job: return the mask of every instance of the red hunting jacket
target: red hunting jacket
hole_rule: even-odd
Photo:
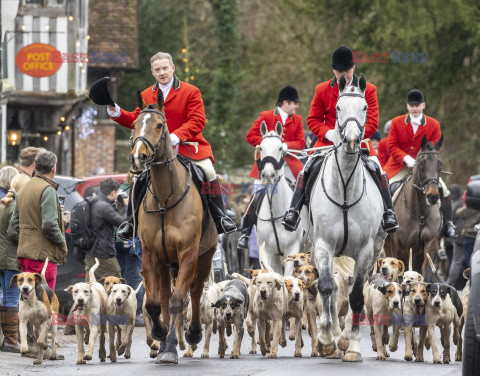
[[[191,145],[185,146],[180,145],[178,151],[181,155],[189,157],[194,160],[201,160],[209,157],[214,163],[214,158],[210,144],[204,139],[201,132],[205,126],[206,121],[203,101],[202,100],[200,90],[194,86],[179,80],[175,75],[173,85],[169,92],[165,101],[165,113],[168,129],[170,133],[174,133],[181,141],[198,142],[198,153],[195,152],[195,147]],[[132,124],[138,116],[141,110],[137,107],[132,113],[121,109],[121,115],[113,120],[125,127],[132,129]],[[156,103],[158,89],[158,84],[154,84],[141,93],[143,99],[147,105]]]
[[[382,167],[383,169],[390,156],[389,150],[388,147],[388,135],[380,140],[379,145],[377,151],[377,155],[379,160]]]
[[[428,142],[437,143],[441,136],[440,125],[438,121],[433,118],[423,115],[420,126],[414,136],[412,126],[410,122],[410,116],[406,114],[401,116],[395,117],[392,121],[388,138],[388,145],[390,157],[384,168],[390,179],[397,174],[405,165],[403,159],[407,154],[416,159],[417,155],[421,148],[421,141],[424,135],[426,135]]]
[[[335,128],[336,118],[336,105],[338,100],[339,92],[338,85],[335,77],[316,86],[314,97],[312,101],[309,115],[307,119],[308,126],[318,139],[314,147],[328,146],[333,144],[324,137],[327,131]],[[365,96],[368,107],[367,118],[364,138],[369,138],[378,128],[379,113],[376,88],[373,84],[367,83]],[[371,143],[369,143],[370,155],[377,155]],[[358,87],[358,77],[354,75],[352,84]]]
[[[305,141],[302,118],[300,115],[295,114],[292,116],[288,116],[284,126],[283,127],[282,142],[287,144],[289,149],[301,150],[305,148]],[[275,130],[275,126],[279,120],[281,124],[282,122],[281,116],[277,108],[274,110],[266,111],[262,112],[258,118],[253,124],[246,138],[247,142],[254,146],[260,145],[263,139],[260,130],[260,126],[263,121],[266,123],[268,131]],[[285,160],[287,164],[296,179],[298,174],[303,168],[302,163],[296,158],[286,155]],[[251,177],[258,179],[258,169],[256,163],[255,163],[250,174]]]

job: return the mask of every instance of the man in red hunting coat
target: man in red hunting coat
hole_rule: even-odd
[[[423,136],[426,136],[428,141],[434,144],[438,142],[441,136],[440,123],[433,118],[422,114],[425,107],[425,99],[423,93],[419,90],[414,89],[409,92],[407,96],[407,107],[408,113],[392,119],[388,140],[388,145],[390,154],[390,158],[385,166],[385,170],[390,178],[390,182],[394,182],[402,180],[411,170],[415,165],[417,155],[421,148],[421,143]],[[446,237],[456,237],[457,235],[452,219],[452,208],[451,197],[445,184],[440,177],[441,212],[443,217],[443,222],[442,235]]]
[[[389,131],[391,123],[391,119],[385,123],[384,130],[385,137],[380,140],[377,151],[378,158],[382,167],[383,168],[384,168],[389,159],[390,155],[388,147],[388,139]]]
[[[358,79],[354,72],[353,56],[351,50],[345,46],[341,46],[334,51],[332,58],[332,67],[335,78],[317,85],[307,121],[308,126],[318,139],[314,147],[333,145],[335,133],[336,113],[336,108],[339,92],[337,81],[345,73],[348,85],[358,86]],[[282,222],[287,230],[293,231],[297,228],[300,221],[300,211],[307,198],[305,192],[306,184],[312,170],[316,170],[323,161],[323,157],[317,157],[309,160],[304,169],[298,176],[295,190],[290,209],[286,213]],[[365,141],[370,153],[370,158],[374,158],[379,167],[375,172],[371,169],[367,169],[373,174],[377,174],[372,178],[380,183],[380,190],[385,206],[382,225],[385,231],[394,232],[399,226],[394,212],[390,194],[388,188],[388,180],[382,171],[371,142]],[[367,83],[365,97],[368,107],[367,120],[365,126],[365,140],[374,134],[378,127],[378,106],[376,88],[373,84]]]
[[[179,80],[174,74],[175,68],[171,55],[167,53],[159,52],[150,59],[152,76],[156,79],[155,84],[144,90],[141,94],[144,101],[147,105],[156,103],[157,94],[161,89],[165,104],[164,109],[171,141],[173,148],[179,144],[178,153],[186,157],[191,158],[194,163],[203,168],[209,181],[210,187],[208,197],[210,212],[216,224],[219,233],[229,233],[235,231],[236,227],[232,220],[224,214],[224,208],[219,181],[213,166],[214,159],[211,147],[201,134],[206,122],[204,107],[200,91],[197,87]],[[111,118],[124,127],[133,128],[132,125],[142,109],[136,108],[132,113],[122,109],[108,96],[107,100],[100,100],[101,104],[108,104],[107,111]],[[125,239],[131,238],[133,231],[131,223],[125,222],[119,229],[118,235]],[[94,102],[99,91],[94,89],[95,84],[91,88],[90,96]],[[198,143],[198,150],[192,145],[182,145],[185,141]],[[136,198],[140,203],[144,196]],[[137,183],[141,182],[141,177]]]
[[[302,150],[305,146],[305,141],[302,118],[300,115],[295,114],[299,102],[297,90],[291,86],[286,86],[280,90],[275,109],[262,112],[258,118],[253,124],[245,139],[253,146],[260,145],[263,138],[260,131],[260,126],[262,122],[266,123],[268,131],[275,130],[275,126],[277,122],[281,122],[283,126],[282,140],[284,150],[291,149]],[[256,162],[250,174],[251,177],[255,178],[252,200],[243,219],[242,226],[242,235],[238,243],[238,248],[248,248],[248,242],[250,233],[257,220],[256,214],[256,210],[259,203],[263,198],[263,194],[255,189],[256,186],[261,184],[259,178],[259,173]],[[286,164],[284,173],[285,177],[293,182],[296,180],[298,174],[303,168],[302,163],[297,159],[287,155],[285,158]]]

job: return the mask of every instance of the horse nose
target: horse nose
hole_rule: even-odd
[[[147,155],[143,153],[140,153],[138,156],[138,158],[139,162],[144,163],[145,163],[147,159]]]

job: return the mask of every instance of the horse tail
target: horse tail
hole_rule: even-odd
[[[100,263],[99,262],[98,258],[95,257],[95,263],[89,271],[89,282],[95,283],[97,282],[95,277],[94,273],[98,267]]]
[[[413,254],[412,248],[410,248],[409,259],[409,271],[410,271],[414,270],[412,268],[412,252]]]
[[[347,256],[341,255],[342,256],[334,257],[333,264],[334,271],[349,277],[353,277],[354,275],[354,270],[355,260],[352,258]],[[376,267],[376,262],[375,264],[375,269]],[[374,273],[376,272],[375,270]]]
[[[41,272],[41,275],[43,283],[47,284],[46,280],[45,275],[47,268],[47,267],[49,263],[49,259],[48,256],[45,260],[44,265]]]
[[[429,254],[427,252],[426,255],[429,262],[433,273],[437,279],[438,283],[443,283],[443,284],[447,283],[445,281],[438,272],[434,265],[434,264]]]

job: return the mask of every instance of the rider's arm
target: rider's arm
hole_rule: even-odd
[[[302,119],[300,118],[298,123],[296,124],[295,137],[293,141],[290,141],[286,142],[288,149],[290,149],[301,150],[305,148],[305,139]]]
[[[265,119],[262,112],[255,122],[254,122],[249,131],[246,137],[247,142],[254,146],[260,145],[263,139],[260,130],[260,126],[261,124]]]
[[[201,132],[204,128],[206,123],[204,106],[200,91],[197,87],[193,87],[191,92],[187,100],[186,109],[186,122],[184,123],[178,128],[173,132],[181,141],[185,141],[193,138]]]
[[[120,115],[117,117],[111,117],[112,120],[125,127],[130,129],[134,128],[132,126],[133,123],[136,119],[141,110],[141,109],[137,107],[133,112],[130,112],[125,110],[118,107],[120,110]],[[117,107],[118,105],[114,106]]]
[[[399,130],[396,122],[392,121],[390,130],[388,138],[388,147],[391,157],[398,162],[404,164],[404,157],[409,155],[399,147],[400,143],[399,136]],[[398,123],[401,124],[401,122]]]
[[[365,98],[367,102],[368,107],[367,112],[367,119],[365,127],[365,131],[364,138],[368,138],[376,132],[378,128],[379,114],[379,110],[377,98],[376,87],[371,84],[367,84],[366,92],[365,94]]]
[[[312,99],[309,115],[307,118],[307,124],[310,129],[318,139],[327,142],[329,141],[325,137],[325,135],[331,128],[325,124],[325,112],[324,101],[322,98],[322,84],[316,86],[314,98]]]

